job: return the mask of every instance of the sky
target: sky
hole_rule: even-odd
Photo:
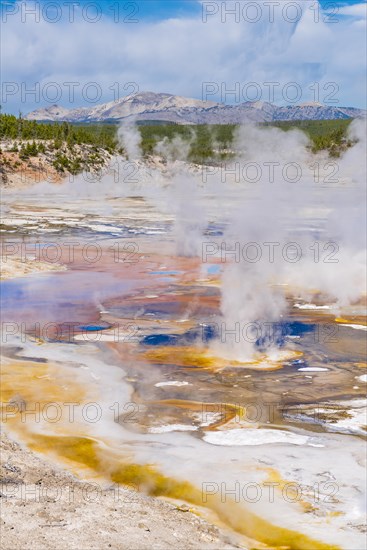
[[[132,93],[147,91],[172,94],[230,104],[238,104],[248,101],[267,101],[281,105],[301,104],[314,101],[331,106],[350,106],[366,108],[366,2],[361,0],[253,0],[63,0],[57,1],[1,0],[1,101],[2,111],[17,114],[56,104],[66,108],[89,107],[112,101]]]

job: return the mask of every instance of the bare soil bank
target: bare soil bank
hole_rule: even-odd
[[[189,511],[187,507],[149,497],[123,487],[109,486],[101,489],[99,485],[79,480],[69,473],[47,462],[29,450],[20,446],[3,433],[0,442],[1,465],[1,545],[4,550],[45,549],[60,550],[65,548],[83,550],[98,549],[133,550],[156,549],[229,549],[242,547],[219,530]]]

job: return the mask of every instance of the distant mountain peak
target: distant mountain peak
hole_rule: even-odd
[[[104,104],[96,105],[92,107],[83,107],[71,109],[67,109],[56,104],[35,110],[24,117],[29,120],[80,122],[95,122],[132,120],[136,121],[153,120],[172,122],[180,124],[231,124],[249,122],[266,122],[286,120],[328,119],[351,118],[366,116],[366,111],[349,107],[340,107],[326,106],[316,102],[310,102],[299,105],[285,106],[278,106],[264,101],[246,102],[239,105],[227,105],[210,101],[188,98],[167,93],[157,93],[149,91],[141,91]]]
[[[325,107],[324,105],[318,102],[306,102],[298,105],[300,106],[298,107]]]

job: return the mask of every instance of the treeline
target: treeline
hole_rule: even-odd
[[[25,120],[20,116],[16,117],[12,115],[0,114],[0,140],[12,140],[11,147],[6,148],[8,152],[17,153],[19,160],[12,160],[3,155],[0,147],[0,166],[16,169],[21,161],[26,161],[42,154],[46,155],[50,164],[61,174],[68,172],[75,175],[84,170],[98,170],[104,166],[106,158],[105,150],[112,155],[117,149],[116,127],[101,126],[97,125],[90,126],[83,126],[73,125],[66,122],[58,123],[43,123]]]
[[[145,155],[153,153],[157,143],[165,138],[171,142],[178,136],[190,142],[190,147],[188,157],[192,162],[206,162],[212,160],[223,160],[232,157],[231,147],[233,146],[236,125],[231,124],[225,125],[211,125],[183,126],[171,124],[165,125],[147,125],[139,128],[142,138],[142,150]],[[310,139],[312,152],[316,153],[323,150],[327,151],[331,157],[339,157],[342,152],[353,145],[353,141],[347,138],[347,131],[352,119],[333,120],[285,121],[263,123],[259,126],[277,127],[285,131],[297,128],[306,133]]]
[[[66,143],[70,150],[75,145],[89,144],[96,147],[105,149],[109,152],[123,152],[117,141],[117,124],[71,124],[66,122],[56,123],[45,123],[26,120],[20,116],[0,114],[0,139],[11,139],[17,142],[12,150],[21,152],[21,158],[28,158],[44,151],[44,146],[38,140],[47,140],[53,142],[46,148],[59,149]],[[159,142],[165,140],[166,144],[172,144],[174,138],[181,137],[188,145],[188,153],[183,156],[192,162],[202,163],[217,160],[222,160],[230,156],[228,150],[231,146],[234,137],[235,125],[202,125],[192,126],[172,124],[155,124],[153,125],[138,125],[137,128],[141,135],[141,149],[144,157],[155,154],[155,149]],[[181,153],[179,143],[176,150],[171,146],[171,152],[173,156],[179,158]],[[32,143],[22,144],[23,140],[32,141]]]
[[[41,123],[34,121],[25,120],[22,116],[16,117],[14,115],[0,114],[0,139],[25,140],[53,140],[55,149],[59,149],[64,142],[70,147],[78,145],[86,144],[105,149],[111,153],[115,150],[117,145],[116,134],[116,128],[104,125],[80,126],[71,124],[66,122],[56,123]]]
[[[157,144],[165,140],[166,144],[174,143],[175,138],[179,138],[188,143],[187,159],[192,162],[200,163],[218,160],[223,160],[233,155],[230,151],[234,138],[235,125],[197,125],[193,126],[170,124],[161,125],[146,125],[138,127],[141,135],[141,148],[144,156],[150,155],[154,154]],[[180,158],[180,152],[178,149],[176,157]],[[175,153],[174,148],[171,148],[172,153]],[[169,152],[169,146],[165,149]],[[178,143],[177,148],[181,145]]]
[[[328,151],[331,157],[339,157],[342,152],[353,145],[353,141],[347,138],[347,131],[352,119],[337,119],[335,120],[315,120],[293,121],[282,121],[264,124],[266,125],[278,127],[285,131],[289,130],[293,128],[298,128],[308,135],[311,141],[311,149],[314,154],[323,150]]]
[[[232,124],[220,125],[195,125],[195,126],[159,123],[138,125],[137,129],[141,135],[141,148],[144,157],[156,153],[157,144],[163,141],[165,145],[158,153],[163,155],[167,154],[174,158],[183,158],[195,163],[209,163],[231,158],[236,126]],[[101,124],[43,123],[26,120],[19,116],[0,114],[0,139],[11,139],[20,142],[14,146],[22,149],[21,156],[25,158],[42,152],[44,147],[39,141],[48,140],[52,143],[47,146],[57,150],[62,148],[65,144],[71,151],[75,145],[87,144],[94,147],[96,151],[101,147],[110,153],[117,152],[124,153],[117,141],[117,123]],[[311,143],[311,150],[315,153],[323,150],[328,151],[330,156],[336,157],[353,144],[351,140],[347,138],[347,130],[351,120],[342,120],[302,121],[284,121],[265,123],[260,125],[278,127],[285,131],[295,128],[299,128],[309,136]],[[34,141],[23,145],[22,140]],[[183,150],[182,142],[187,145],[187,150]]]

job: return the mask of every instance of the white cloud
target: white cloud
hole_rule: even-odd
[[[73,107],[87,104],[80,93],[84,83],[97,82],[102,92],[99,102],[114,100],[114,94],[110,86],[118,82],[121,96],[126,94],[123,88],[126,83],[135,81],[140,90],[148,90],[201,98],[203,82],[214,82],[219,88],[232,89],[240,82],[241,95],[227,99],[240,102],[249,99],[255,90],[246,85],[255,81],[262,89],[262,100],[271,99],[264,82],[279,82],[278,90],[288,83],[295,82],[302,88],[301,102],[317,99],[322,103],[330,89],[322,90],[331,82],[335,82],[339,88],[336,98],[340,105],[364,106],[366,33],[360,18],[366,4],[347,7],[354,17],[340,18],[338,23],[328,24],[323,21],[323,13],[317,15],[310,7],[315,4],[313,0],[301,0],[302,14],[298,22],[286,21],[287,15],[282,14],[283,3],[275,12],[275,21],[271,23],[263,1],[259,1],[263,16],[257,23],[246,22],[243,17],[237,23],[233,15],[224,22],[220,12],[204,23],[200,17],[131,24],[116,23],[106,18],[94,24],[76,18],[74,24],[63,21],[53,24],[41,19],[37,24],[30,16],[25,24],[20,22],[19,15],[10,17],[3,26],[2,47],[2,68],[4,81],[13,81],[19,86],[31,88],[37,80],[41,85],[41,91],[50,82],[57,82],[63,95],[57,102],[69,107],[67,90],[63,82],[78,82]],[[52,98],[49,92],[49,101],[41,96],[38,103],[29,95],[22,100],[19,92],[1,102],[5,111],[20,109],[25,112],[50,103]],[[316,81],[320,81],[320,96],[315,98],[309,87]],[[285,98],[278,94],[275,98],[277,103],[286,103]],[[218,94],[214,100],[226,99]],[[289,18],[293,18],[294,12],[288,11]]]
[[[357,4],[340,7],[338,11],[341,15],[346,15],[356,17],[360,19],[366,19],[367,13],[367,3],[359,3]]]

